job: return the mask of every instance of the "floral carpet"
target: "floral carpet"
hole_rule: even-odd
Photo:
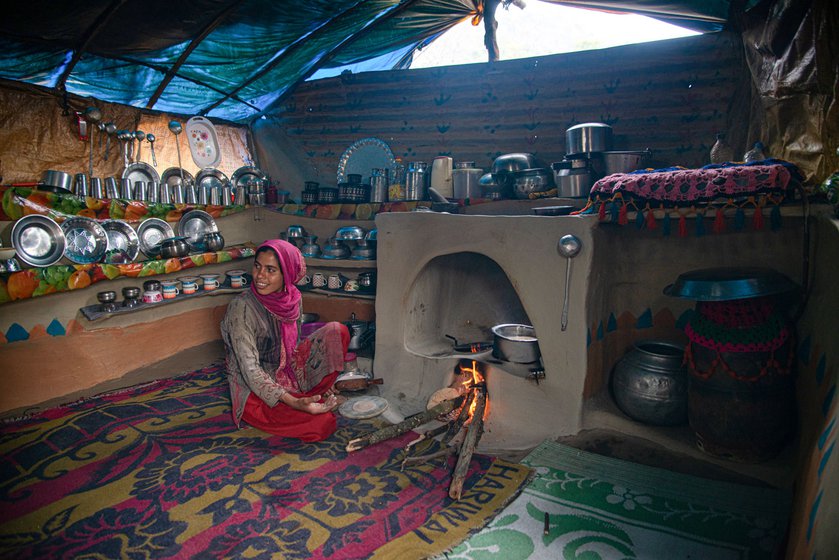
[[[552,442],[544,442],[521,462],[536,469],[536,476],[519,496],[485,528],[445,555],[447,560],[481,560],[493,558],[508,560],[553,560],[557,559],[614,560],[640,559],[647,560],[744,560],[783,558],[783,544],[790,503],[789,494],[771,488],[746,486],[698,478],[589,453]]]
[[[0,425],[0,558],[247,558],[422,558],[444,552],[484,526],[526,484],[530,468],[478,455],[473,458],[462,499],[454,502],[447,495],[454,460],[400,469],[406,443],[416,435],[410,433],[347,455],[346,442],[383,424],[381,420],[351,421],[340,417],[338,431],[324,442],[308,443],[272,436],[252,428],[237,430],[232,421],[227,383],[220,364],[188,374],[92,398]]]

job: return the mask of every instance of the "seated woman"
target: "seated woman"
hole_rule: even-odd
[[[306,267],[302,253],[293,245],[283,240],[268,240],[257,249],[252,272],[253,280],[251,287],[232,301],[221,324],[222,337],[226,348],[226,366],[231,392],[233,417],[238,427],[244,422],[266,432],[307,441],[319,441],[331,435],[336,427],[336,419],[332,411],[339,403],[333,384],[344,364],[344,356],[350,339],[347,327],[337,322],[328,323],[298,344],[301,294],[295,284],[305,275]]]

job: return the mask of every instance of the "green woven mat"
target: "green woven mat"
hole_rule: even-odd
[[[771,558],[783,541],[791,498],[785,491],[720,482],[680,474],[585,452],[546,440],[521,462],[536,469],[537,475],[520,496],[498,515],[490,525],[448,553],[448,560],[519,559],[583,559],[589,560],[634,559],[711,559],[718,560]],[[549,526],[545,532],[545,512],[549,513]]]

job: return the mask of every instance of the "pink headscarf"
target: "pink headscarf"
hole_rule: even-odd
[[[250,284],[252,293],[269,312],[280,321],[282,342],[286,352],[287,360],[285,369],[289,370],[297,343],[298,335],[297,324],[300,314],[300,303],[302,296],[296,285],[306,274],[306,265],[303,255],[295,245],[279,239],[275,239],[266,241],[257,248],[257,252],[264,247],[270,247],[277,256],[284,281],[284,290],[265,295],[257,293],[254,283]],[[291,374],[291,380],[295,379],[293,373],[286,371]]]

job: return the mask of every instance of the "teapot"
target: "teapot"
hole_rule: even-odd
[[[350,335],[350,339],[348,347],[348,351],[357,351],[365,347],[374,339],[375,333],[375,328],[374,323],[357,320],[354,311],[349,321],[345,323],[349,330]]]

